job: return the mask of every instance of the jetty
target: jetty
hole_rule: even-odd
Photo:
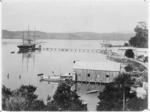
[[[66,52],[82,52],[95,53],[104,53],[104,50],[102,49],[87,49],[73,48],[42,48],[43,51],[53,51]]]

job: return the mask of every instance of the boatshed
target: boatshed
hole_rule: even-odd
[[[107,83],[112,82],[115,78],[116,77],[119,75],[120,71],[120,63],[112,62],[113,61],[105,62],[100,62],[84,61],[74,61],[73,70],[73,72],[75,72],[77,77],[77,81],[82,82],[87,82],[102,83]]]

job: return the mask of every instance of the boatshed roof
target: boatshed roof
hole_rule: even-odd
[[[100,62],[86,61],[76,61],[73,66],[73,69],[85,69],[96,70],[111,71],[120,71],[120,63],[112,62],[113,61],[107,62]]]

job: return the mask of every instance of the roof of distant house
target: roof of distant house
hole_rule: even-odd
[[[120,71],[120,63],[112,62],[113,61],[107,62],[101,62],[87,61],[76,61],[74,64],[73,69],[85,69],[96,70],[111,71]]]
[[[148,52],[148,48],[136,48],[136,51],[139,52]]]
[[[130,49],[134,50],[138,52],[148,52],[148,48],[141,48],[129,47],[123,47],[118,49],[119,50],[125,50]]]

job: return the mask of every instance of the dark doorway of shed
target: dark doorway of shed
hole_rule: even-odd
[[[109,75],[106,75],[106,83],[109,83]]]
[[[106,78],[109,78],[109,75],[106,75]]]
[[[87,77],[90,77],[90,74],[87,74]]]

